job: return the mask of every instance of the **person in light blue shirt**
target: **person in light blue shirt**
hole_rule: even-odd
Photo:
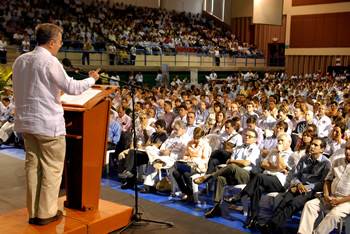
[[[209,112],[206,108],[206,103],[205,101],[201,101],[199,107],[199,108],[196,112],[196,124],[199,125],[205,124],[209,116]]]
[[[115,147],[118,143],[119,142],[122,130],[122,128],[120,124],[115,120],[114,119],[114,115],[115,114],[111,113],[110,118],[109,128],[108,137],[108,143],[107,150],[111,150],[115,149]]]

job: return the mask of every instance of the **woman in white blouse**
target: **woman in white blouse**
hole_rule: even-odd
[[[207,169],[208,160],[211,152],[211,148],[208,142],[203,139],[204,134],[204,130],[199,127],[195,127],[193,134],[193,140],[189,141],[186,148],[182,161],[192,162],[196,166],[191,171],[188,166],[182,167],[178,166],[178,168],[172,173],[179,187],[184,195],[182,199],[183,201],[187,200],[191,202],[193,201],[193,196],[192,181],[191,176],[195,174],[201,173],[205,173]]]

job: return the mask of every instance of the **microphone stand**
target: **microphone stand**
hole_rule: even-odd
[[[135,121],[134,100],[134,92],[135,88],[141,89],[145,91],[149,91],[153,93],[154,93],[154,91],[143,88],[144,87],[137,86],[128,82],[123,81],[100,75],[100,77],[110,80],[118,81],[119,82],[126,85],[131,86],[132,108],[133,108],[132,113],[132,122],[134,127],[133,136],[133,142],[134,148],[133,146],[134,160],[134,167],[133,171],[134,173],[134,177],[135,199],[135,205],[134,213],[131,218],[131,222],[120,231],[119,233],[121,233],[134,224],[140,222],[152,223],[156,223],[166,225],[169,227],[173,227],[173,223],[171,222],[165,222],[147,219],[143,219],[142,217],[142,213],[139,212],[138,207],[138,197],[137,176],[136,170],[137,164],[136,143],[136,130]],[[80,72],[84,72],[81,70],[75,70],[75,72],[81,75],[84,75]]]

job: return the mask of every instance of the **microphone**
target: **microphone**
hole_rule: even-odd
[[[65,66],[73,69],[75,73],[83,73],[88,74],[88,72],[83,70],[79,68],[74,67],[71,62],[70,59],[66,58],[65,57],[62,61],[63,65]]]

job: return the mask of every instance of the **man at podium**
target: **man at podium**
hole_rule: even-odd
[[[66,147],[65,134],[66,136],[64,113],[60,99],[61,91],[71,95],[77,95],[90,88],[99,78],[99,69],[89,72],[89,78],[78,81],[68,76],[60,62],[56,57],[58,51],[63,44],[61,32],[61,28],[53,24],[38,24],[35,30],[36,38],[38,45],[32,52],[26,53],[18,57],[13,64],[13,86],[16,112],[14,130],[23,134],[26,151],[26,158],[25,165],[27,184],[27,207],[29,215],[29,224],[45,225],[62,218],[62,211],[58,210],[57,202],[64,162]]]

